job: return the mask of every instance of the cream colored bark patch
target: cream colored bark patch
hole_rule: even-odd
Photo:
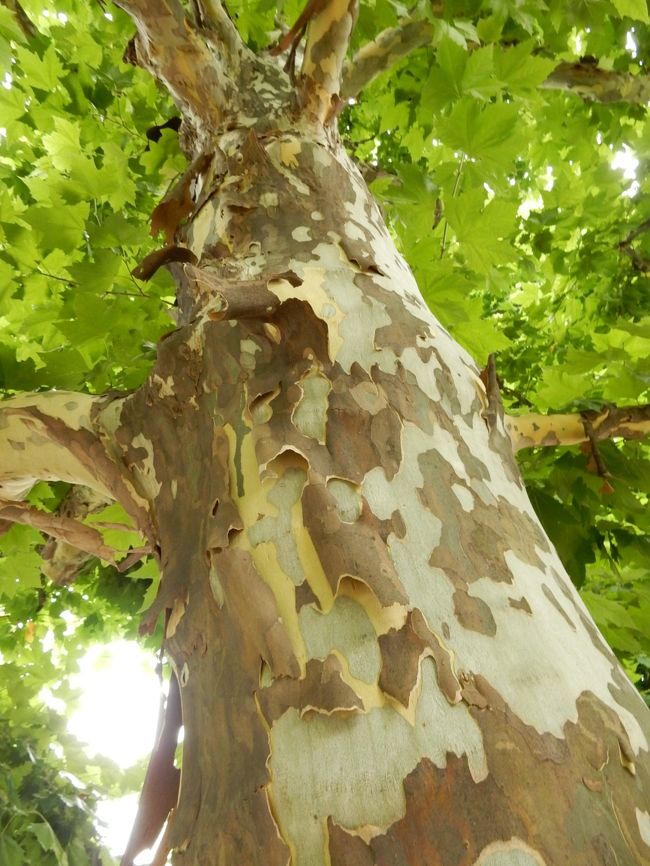
[[[277,508],[277,516],[266,515],[262,517],[248,529],[248,536],[253,547],[266,542],[273,542],[276,547],[278,564],[297,586],[304,580],[304,571],[300,562],[294,532],[301,524],[301,512],[298,504],[307,476],[303,470],[292,468],[286,471],[268,494],[268,500]]]
[[[341,522],[354,523],[360,518],[362,511],[362,498],[356,486],[352,483],[343,479],[335,478],[330,478],[327,483],[327,487],[335,500],[337,513]]]
[[[514,837],[507,841],[494,842],[487,846],[475,862],[474,866],[547,866],[547,861],[537,852],[520,839]]]
[[[303,435],[315,439],[319,442],[324,443],[326,437],[328,405],[328,396],[331,386],[329,380],[320,373],[316,372],[306,378],[301,380],[299,384],[302,391],[302,397],[292,415],[292,420],[295,426]]]
[[[637,808],[636,811],[636,816],[640,835],[646,845],[650,846],[650,815],[647,811],[643,812]]]

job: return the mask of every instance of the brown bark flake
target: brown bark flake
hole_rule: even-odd
[[[339,518],[335,499],[324,484],[309,484],[302,493],[304,520],[332,590],[336,594],[341,578],[348,577],[360,580],[372,590],[382,605],[405,604],[407,597],[385,543],[390,533],[394,533],[399,537],[403,536],[404,527],[397,511],[389,520],[378,520],[365,502],[359,520],[353,524],[344,523]]]
[[[341,663],[335,655],[331,654],[324,660],[312,659],[307,662],[305,675],[303,679],[289,678],[278,678],[269,686],[257,692],[262,713],[270,725],[292,707],[296,708],[302,716],[312,712],[328,715],[337,714],[348,714],[365,710],[363,701],[341,677],[342,670]]]
[[[446,649],[440,640],[429,628],[420,610],[409,612],[405,625],[398,629],[392,629],[386,634],[378,636],[382,664],[379,685],[384,692],[397,700],[405,707],[409,706],[411,696],[419,679],[420,664],[425,656],[430,656],[434,659],[439,686],[448,701],[453,704],[460,700],[460,684],[454,672],[451,653]]]
[[[438,768],[427,758],[422,759],[415,769],[405,778],[406,814],[385,833],[374,837],[368,845],[332,821],[328,822],[330,855],[332,866],[445,866],[469,866],[474,863],[483,848],[493,839],[526,838],[526,828],[522,819],[512,807],[491,776],[478,784],[472,779],[466,759],[448,753],[446,768]]]
[[[183,717],[186,733],[183,754],[181,793],[171,835],[171,845],[178,863],[187,862],[210,866],[226,863],[259,863],[261,849],[268,866],[288,866],[289,851],[278,832],[267,797],[269,744],[266,728],[255,699],[262,662],[266,663],[274,676],[297,678],[300,672],[270,588],[260,579],[249,553],[229,548],[214,556],[223,594],[223,604],[219,608],[212,597],[205,565],[198,580],[194,581],[185,613],[168,645],[181,674]]]

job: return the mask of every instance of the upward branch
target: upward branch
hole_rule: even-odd
[[[296,22],[271,53],[278,53],[291,47],[289,65],[292,66],[298,43],[307,31],[307,35],[300,76],[300,87],[304,108],[323,124],[335,116],[340,101],[341,79],[345,57],[358,12],[358,0],[309,0]]]
[[[356,19],[358,8],[357,0],[327,0],[320,4],[309,24],[301,73],[306,107],[322,122],[326,122],[337,111],[341,84],[342,70],[349,42]]]
[[[138,35],[127,50],[126,58],[149,71],[166,86],[198,141],[192,141],[189,149],[199,152],[212,131],[219,125],[224,109],[237,95],[236,79],[243,56],[248,52],[218,0],[207,0],[195,3],[196,21],[189,21],[179,0],[116,0],[117,4],[130,15],[137,27]]]

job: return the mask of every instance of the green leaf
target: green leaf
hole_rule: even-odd
[[[497,50],[494,59],[494,65],[497,78],[506,85],[511,93],[524,93],[538,87],[550,74],[557,65],[555,60],[532,54],[535,46],[534,40],[528,40],[512,47]]]
[[[69,204],[62,208],[31,207],[24,214],[25,220],[39,236],[44,249],[50,249],[55,248],[66,251],[71,251],[83,243],[86,220],[89,212],[89,204],[82,202],[76,204]]]
[[[86,259],[71,266],[70,271],[72,277],[78,285],[79,290],[100,294],[111,289],[115,277],[122,263],[121,257],[111,250],[99,249],[95,252],[93,261]]]
[[[67,866],[67,858],[50,824],[46,821],[37,822],[29,825],[28,829],[36,838],[43,851],[47,852],[51,852],[55,855],[57,863],[61,866]]]
[[[64,69],[58,57],[54,46],[50,45],[43,54],[42,58],[27,48],[19,47],[15,50],[18,68],[24,73],[27,83],[32,87],[48,91],[54,90],[58,85],[64,73]]]
[[[118,551],[128,551],[130,547],[141,547],[143,541],[141,533],[134,530],[132,521],[121,505],[115,503],[98,512],[88,516],[84,522],[100,531],[105,542],[108,546]]]
[[[642,21],[646,23],[650,23],[650,19],[648,13],[648,6],[646,0],[612,0],[612,2],[621,17],[627,17],[636,20]]]
[[[0,6],[0,34],[14,41],[22,43],[25,42],[25,36],[17,21],[16,14],[9,8],[5,6]],[[0,863],[3,861],[0,858]]]
[[[490,45],[473,51],[469,56],[462,78],[462,87],[463,91],[479,99],[488,100],[499,92],[499,86],[494,74],[493,46]]]
[[[518,110],[514,104],[498,103],[483,106],[468,97],[464,97],[455,107],[447,120],[441,122],[438,134],[447,145],[461,151],[469,157],[503,167],[510,165],[516,154],[524,150],[525,138],[517,130]]]
[[[17,842],[5,834],[0,835],[0,863],[3,866],[24,866],[25,862],[25,852]]]
[[[39,588],[41,584],[41,558],[33,546],[42,543],[42,536],[35,530],[28,526],[14,525],[0,540],[0,594],[12,599],[19,592],[32,588]]]

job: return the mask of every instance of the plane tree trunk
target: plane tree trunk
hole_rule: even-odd
[[[140,28],[130,56],[167,84],[183,114],[183,142],[192,166],[153,220],[168,238],[163,253],[142,265],[141,276],[163,261],[178,282],[178,327],[160,342],[155,369],[136,393],[94,401],[91,425],[131,487],[122,499],[139,521],[160,561],[162,585],[145,627],[166,611],[166,648],[178,677],[185,730],[180,791],[167,839],[176,866],[373,866],[585,866],[650,863],[649,713],[589,617],[532,509],[518,471],[500,407],[472,360],[435,321],[387,230],[379,209],[336,135],[337,88],[354,10],[333,1],[312,18],[299,76],[294,80],[270,57],[256,58],[240,44],[230,22],[213,2],[192,30],[173,2],[154,16],[145,2],[122,2]]]

